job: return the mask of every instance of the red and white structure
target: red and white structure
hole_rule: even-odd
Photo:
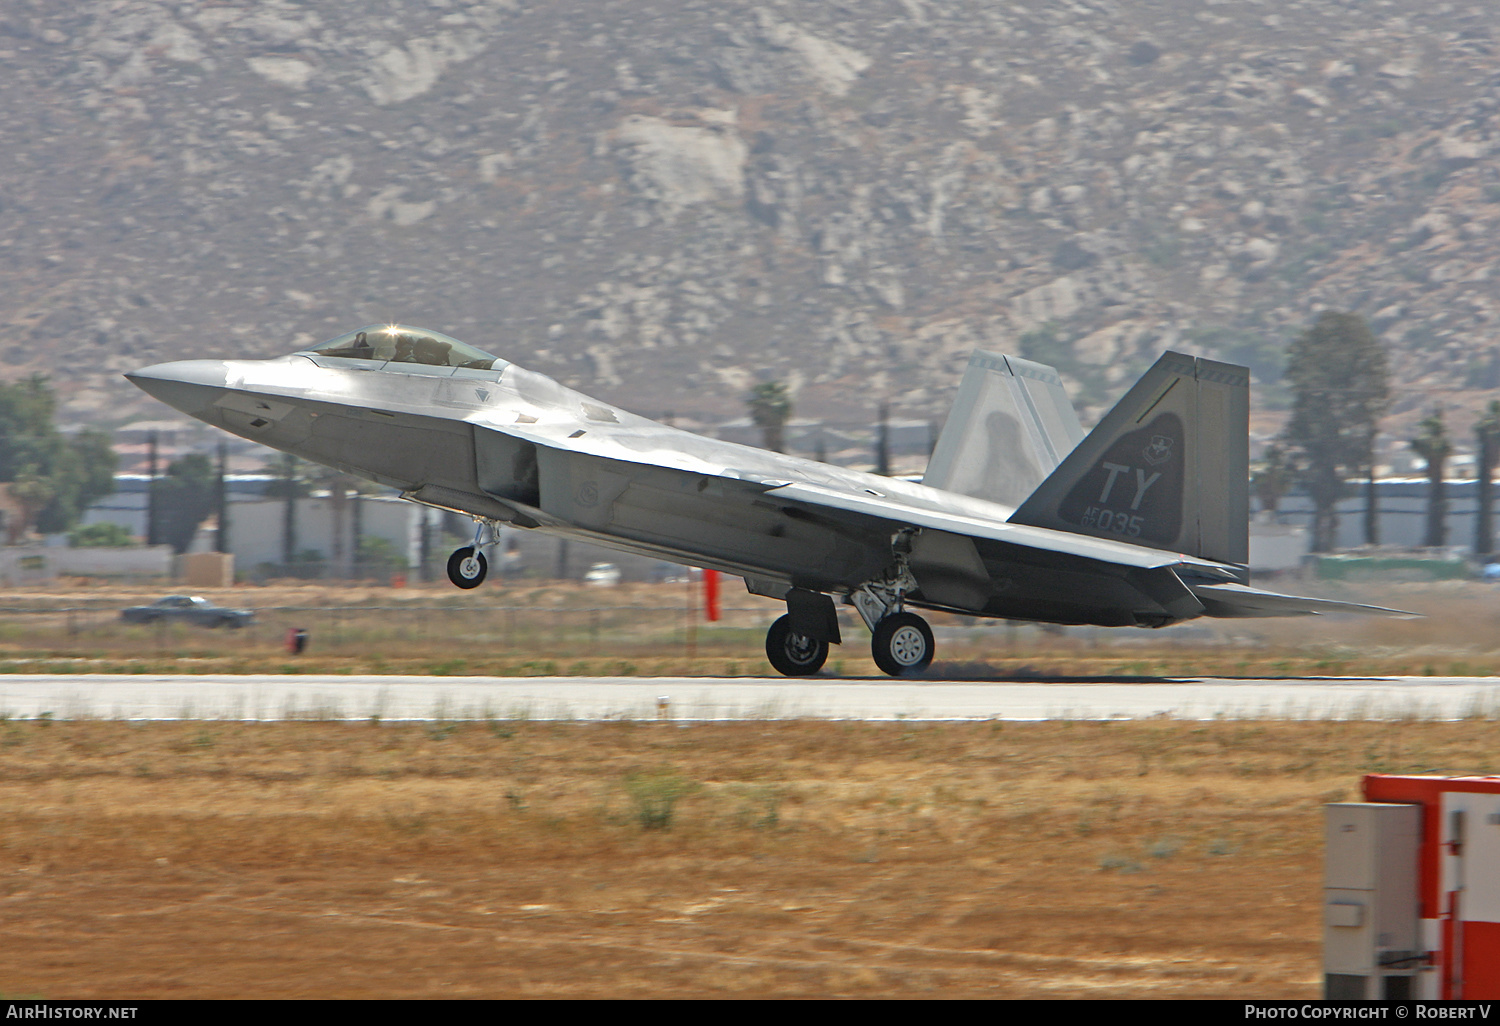
[[[1325,997],[1345,999],[1500,999],[1500,777],[1449,777],[1370,775],[1363,779],[1364,802],[1327,805],[1325,903]]]

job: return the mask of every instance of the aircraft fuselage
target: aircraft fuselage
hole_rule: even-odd
[[[782,674],[815,674],[840,636],[832,595],[852,603],[872,632],[872,650],[880,669],[896,675],[919,672],[932,661],[933,632],[907,605],[995,617],[1108,626],[1159,626],[1199,616],[1307,615],[1326,610],[1393,612],[1248,588],[1248,371],[1177,353],[1165,353],[1085,436],[1052,367],[976,352],[928,473],[940,489],[696,435],[620,410],[439,332],[392,324],[359,329],[286,357],[267,360],[200,360],[157,365],[127,376],[142,389],[184,412],[243,437],[399,490],[408,499],[489,521],[536,529],[742,576],[752,592],[785,599],[789,611],[768,630],[767,656]],[[448,577],[462,589],[482,583],[488,566],[477,538],[449,558]]]
[[[841,516],[768,494],[793,481],[1002,525],[1012,511],[1009,507],[908,482],[692,434],[618,409],[513,364],[482,370],[332,359],[299,354],[270,360],[187,361],[145,369],[129,376],[136,384],[177,408],[235,434],[401,491],[411,499],[456,511],[742,576],[771,593],[786,586],[843,594],[892,570],[891,536],[900,526]],[[955,596],[911,594],[915,605],[1079,623],[1134,624],[1171,618],[1158,601],[1121,576],[1060,553],[1046,558],[982,542],[976,551],[981,561]],[[1100,611],[1101,590],[1110,592],[1116,608]],[[999,589],[979,584],[981,575],[1000,583]]]

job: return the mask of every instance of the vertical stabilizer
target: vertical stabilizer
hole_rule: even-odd
[[[1037,487],[1085,436],[1056,369],[1029,361],[976,350],[968,364],[953,407],[936,446],[922,484],[1015,507]]]
[[[1010,522],[1123,540],[1221,562],[1245,565],[1248,561],[1248,369],[1170,352],[1163,355],[1018,509]]]

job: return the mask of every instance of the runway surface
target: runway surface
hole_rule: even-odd
[[[1331,719],[1500,717],[1500,678],[1326,678],[1293,680],[1157,679],[1120,683],[1055,682],[911,681],[878,679],[690,678],[531,678],[223,675],[218,676],[0,675],[0,716],[15,718],[175,720],[389,719],[402,720],[517,718],[548,720],[663,719],[682,721],[803,718],[881,720],[1228,718]]]

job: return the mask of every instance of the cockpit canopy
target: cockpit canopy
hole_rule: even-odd
[[[500,370],[506,366],[506,361],[439,332],[405,325],[371,325],[308,348],[305,352],[317,354],[322,357],[418,364],[480,370]]]

